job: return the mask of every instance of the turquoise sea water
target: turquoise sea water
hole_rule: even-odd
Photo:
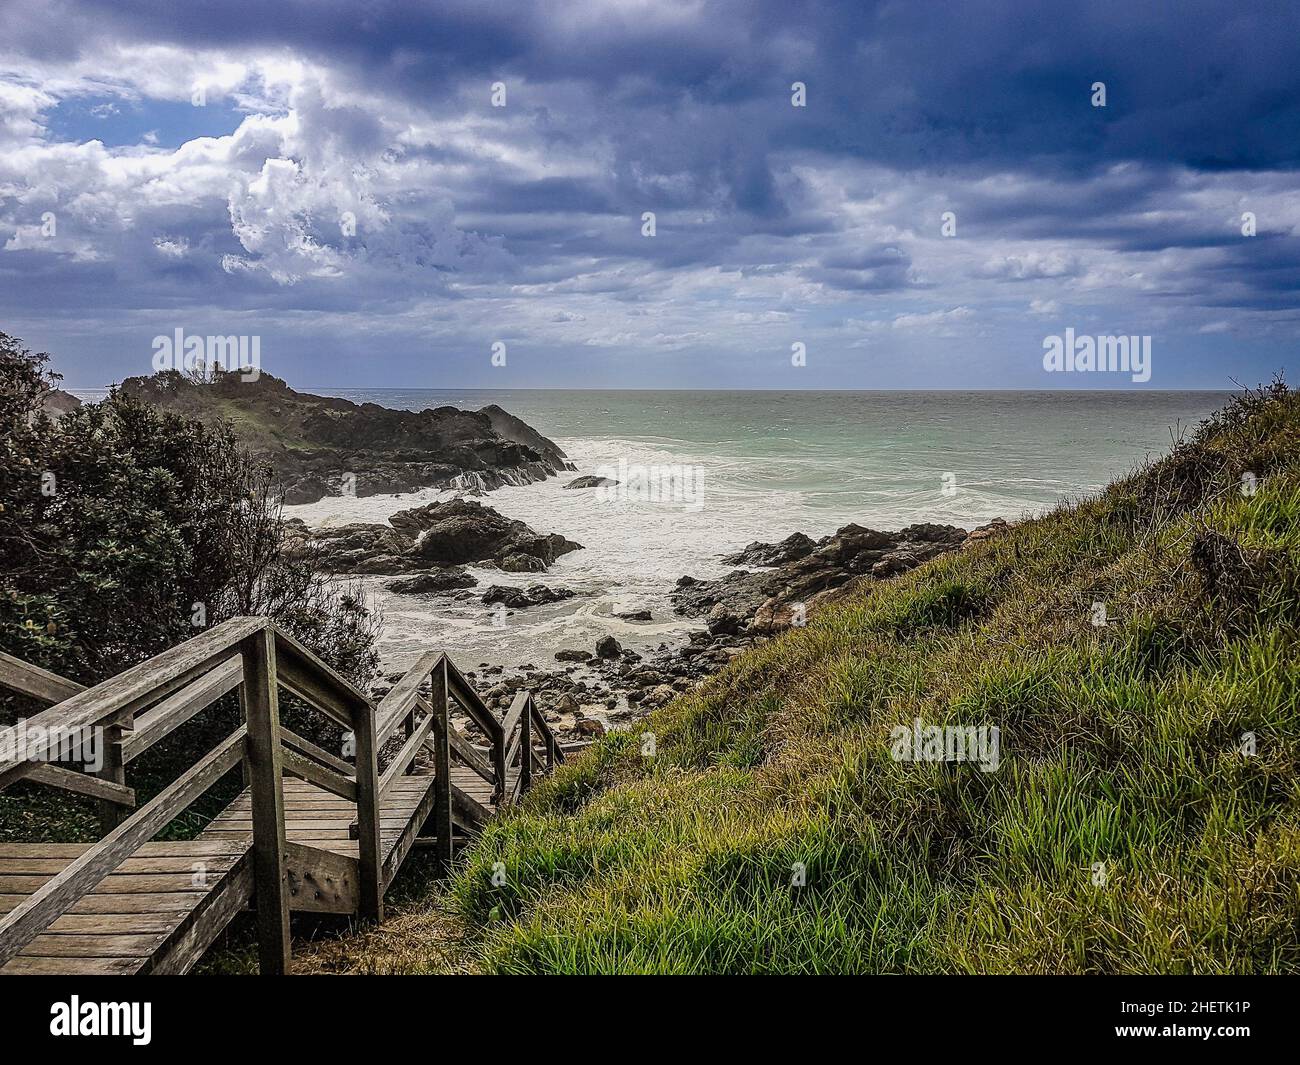
[[[690,503],[562,488],[568,477],[491,492],[484,502],[542,532],[558,532],[585,545],[541,576],[476,571],[483,583],[549,583],[583,593],[569,602],[515,613],[498,629],[488,609],[474,600],[397,596],[384,590],[380,579],[365,582],[386,616],[383,650],[388,663],[397,668],[431,640],[448,647],[458,662],[546,663],[560,647],[587,647],[608,631],[635,648],[679,638],[694,625],[672,615],[667,594],[678,576],[712,577],[726,571],[717,558],[753,540],[775,541],[796,531],[821,536],[850,521],[887,530],[926,520],[970,527],[995,517],[1018,518],[1094,491],[1148,457],[1167,452],[1173,439],[1223,403],[1225,394],[1202,392],[781,392],[325,390],[310,390],[412,410],[447,405],[473,409],[496,402],[564,447],[580,474],[623,464],[631,471],[687,470],[699,495]],[[332,498],[290,511],[311,523],[385,520],[392,512],[439,498],[431,491],[396,497]],[[611,616],[616,610],[650,607],[652,623],[625,622]]]

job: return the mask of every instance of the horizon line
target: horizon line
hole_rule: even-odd
[[[1152,388],[978,388],[917,388],[901,387],[879,388],[769,388],[611,387],[605,388],[550,386],[412,386],[404,385],[346,386],[309,384],[289,387],[293,390],[328,389],[339,391],[512,392],[664,392],[687,393],[711,392],[726,393],[891,393],[1010,393],[1127,395],[1200,392],[1213,393],[1241,391],[1253,387],[1240,385],[1215,387]],[[79,391],[104,391],[118,386],[123,382],[115,382],[110,384],[86,387],[63,386],[62,390],[71,393]]]

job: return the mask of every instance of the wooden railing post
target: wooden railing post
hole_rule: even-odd
[[[247,763],[250,780],[253,827],[254,880],[259,942],[260,971],[264,974],[282,974],[287,972],[290,954],[289,921],[289,896],[285,863],[285,833],[274,634],[269,625],[241,642],[247,725]]]
[[[500,803],[504,801],[507,777],[505,750],[509,738],[498,728],[496,734],[490,738],[492,762],[496,783],[492,798],[493,803]]]
[[[125,785],[125,764],[122,745],[124,726],[130,727],[134,715],[128,715],[125,719],[114,722],[104,727],[102,732],[103,760],[102,768],[94,775],[118,785]],[[97,811],[101,832],[106,834],[118,826],[126,815],[125,808],[118,803],[105,799],[97,800]]]
[[[370,704],[357,704],[352,711],[357,791],[357,833],[359,852],[359,917],[364,921],[379,923],[383,920],[383,880],[378,761],[375,714]]]
[[[520,744],[520,795],[528,790],[531,785],[533,752],[532,747],[532,719],[533,707],[531,693],[520,719],[519,727],[521,731]]]
[[[445,659],[440,659],[431,674],[431,703],[434,715],[435,773],[435,805],[433,815],[433,830],[436,837],[436,856],[443,874],[449,873],[453,858],[453,826],[451,801],[450,736],[451,723],[449,710],[447,668]]]

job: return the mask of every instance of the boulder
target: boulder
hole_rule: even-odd
[[[572,590],[560,588],[553,589],[541,584],[536,584],[523,588],[508,586],[492,585],[484,593],[480,600],[485,604],[501,603],[512,609],[522,609],[534,606],[561,601],[572,598],[575,594]]]
[[[577,478],[563,486],[566,489],[579,489],[616,486],[621,482],[617,480],[595,475],[586,475]]]
[[[737,553],[723,557],[722,561],[729,565],[777,566],[804,557],[812,553],[817,543],[805,534],[797,532],[777,544],[752,543]]]
[[[427,594],[474,587],[478,582],[461,567],[449,567],[431,570],[411,577],[389,582],[386,586],[388,590],[401,594]]]

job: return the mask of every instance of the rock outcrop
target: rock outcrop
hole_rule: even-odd
[[[528,484],[564,471],[575,471],[559,447],[515,416],[494,405],[475,412],[446,406],[414,412],[297,392],[281,380],[264,372],[254,381],[244,381],[238,373],[219,374],[209,382],[196,382],[174,371],[147,378],[130,378],[120,386],[123,394],[205,421],[233,418],[241,445],[271,466],[287,505],[316,502],[324,496],[394,494],[432,487],[479,493],[506,485]]]
[[[754,543],[723,560],[729,563],[771,567],[758,570],[738,569],[716,580],[680,579],[671,597],[679,614],[706,618],[709,632],[717,635],[770,634],[804,621],[811,610],[859,577],[883,578],[912,569],[929,559],[960,547],[967,539],[967,531],[951,525],[917,524],[896,532],[884,532],[850,524],[816,542],[799,532],[777,544]]]
[[[509,572],[541,572],[562,555],[582,547],[558,534],[540,535],[523,522],[509,519],[475,500],[454,499],[398,512],[390,517],[389,524],[361,523],[313,529],[295,519],[288,522],[294,552],[314,552],[317,564],[330,572],[360,574],[397,574],[442,571],[467,564],[492,565]],[[437,590],[433,583],[453,579],[444,575],[417,586],[408,583],[398,590]]]
[[[620,482],[614,479],[593,475],[583,475],[564,485],[564,489],[580,489],[617,486]]]
[[[501,604],[511,609],[525,609],[529,607],[562,601],[572,598],[577,594],[569,589],[549,587],[539,584],[523,588],[510,586],[492,585],[482,594],[481,601],[486,605]]]

